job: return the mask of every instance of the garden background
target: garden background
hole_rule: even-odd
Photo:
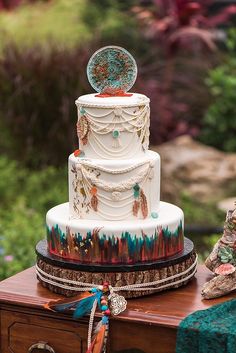
[[[137,61],[139,72],[133,91],[145,94],[151,98],[151,145],[158,151],[179,136],[186,135],[202,143],[226,152],[222,157],[236,153],[236,55],[236,1],[145,0],[141,1],[89,0],[56,0],[40,1],[0,0],[0,216],[0,280],[36,263],[34,250],[36,242],[45,237],[45,215],[48,209],[59,203],[66,202],[68,198],[67,179],[67,157],[77,147],[75,98],[92,90],[86,79],[86,65],[93,52],[104,45],[119,45],[130,51]],[[182,189],[164,192],[172,181],[163,179],[162,200],[173,201],[184,210],[188,237],[193,239],[203,260],[219,236],[226,214],[217,208],[217,199],[213,193],[205,198],[193,196],[182,183]],[[223,187],[221,198],[236,195],[236,173]],[[211,230],[206,233],[206,225]]]

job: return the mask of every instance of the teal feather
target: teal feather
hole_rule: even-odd
[[[100,291],[95,293],[94,294],[94,295],[83,299],[78,302],[75,310],[73,316],[75,319],[83,317],[85,315],[90,313],[92,309],[95,300],[96,298],[99,304],[102,294],[102,292]]]
[[[46,304],[45,303],[45,308],[49,309],[49,310],[62,312],[71,309],[76,308],[79,302],[85,298],[89,297],[94,296],[94,294],[89,292],[84,292],[86,293],[81,294],[68,298],[56,301],[52,301]]]

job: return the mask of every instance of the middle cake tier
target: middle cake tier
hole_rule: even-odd
[[[129,159],[116,161],[112,160],[89,159],[77,157],[72,153],[69,157],[69,194],[70,216],[76,219],[111,220],[125,220],[144,219],[148,217],[157,218],[158,214],[160,199],[160,156],[155,152],[151,151],[147,151],[144,156],[137,161],[137,159]]]

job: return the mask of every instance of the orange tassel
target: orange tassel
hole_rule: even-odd
[[[90,346],[86,352],[87,353],[102,353],[105,341],[107,325],[102,325],[100,329],[92,342]]]
[[[146,197],[142,189],[141,188],[140,195],[141,210],[142,212],[143,218],[146,218],[148,214],[148,210],[147,201]]]
[[[94,194],[91,199],[91,206],[94,211],[97,212],[98,202],[98,200],[96,194]]]

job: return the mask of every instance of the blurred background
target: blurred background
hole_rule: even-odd
[[[86,77],[86,65],[93,52],[104,45],[119,45],[130,51],[137,61],[139,72],[133,91],[145,94],[151,98],[151,148],[159,152],[162,159],[162,200],[173,202],[183,208],[185,213],[186,235],[194,241],[203,261],[221,234],[225,216],[225,199],[236,197],[236,1],[224,0],[201,0],[197,1],[179,0],[122,1],[108,0],[0,0],[0,226],[0,280],[35,263],[34,247],[37,241],[45,237],[45,214],[49,208],[68,200],[67,187],[67,157],[77,147],[76,124],[77,116],[74,101],[80,95],[92,92]]]

